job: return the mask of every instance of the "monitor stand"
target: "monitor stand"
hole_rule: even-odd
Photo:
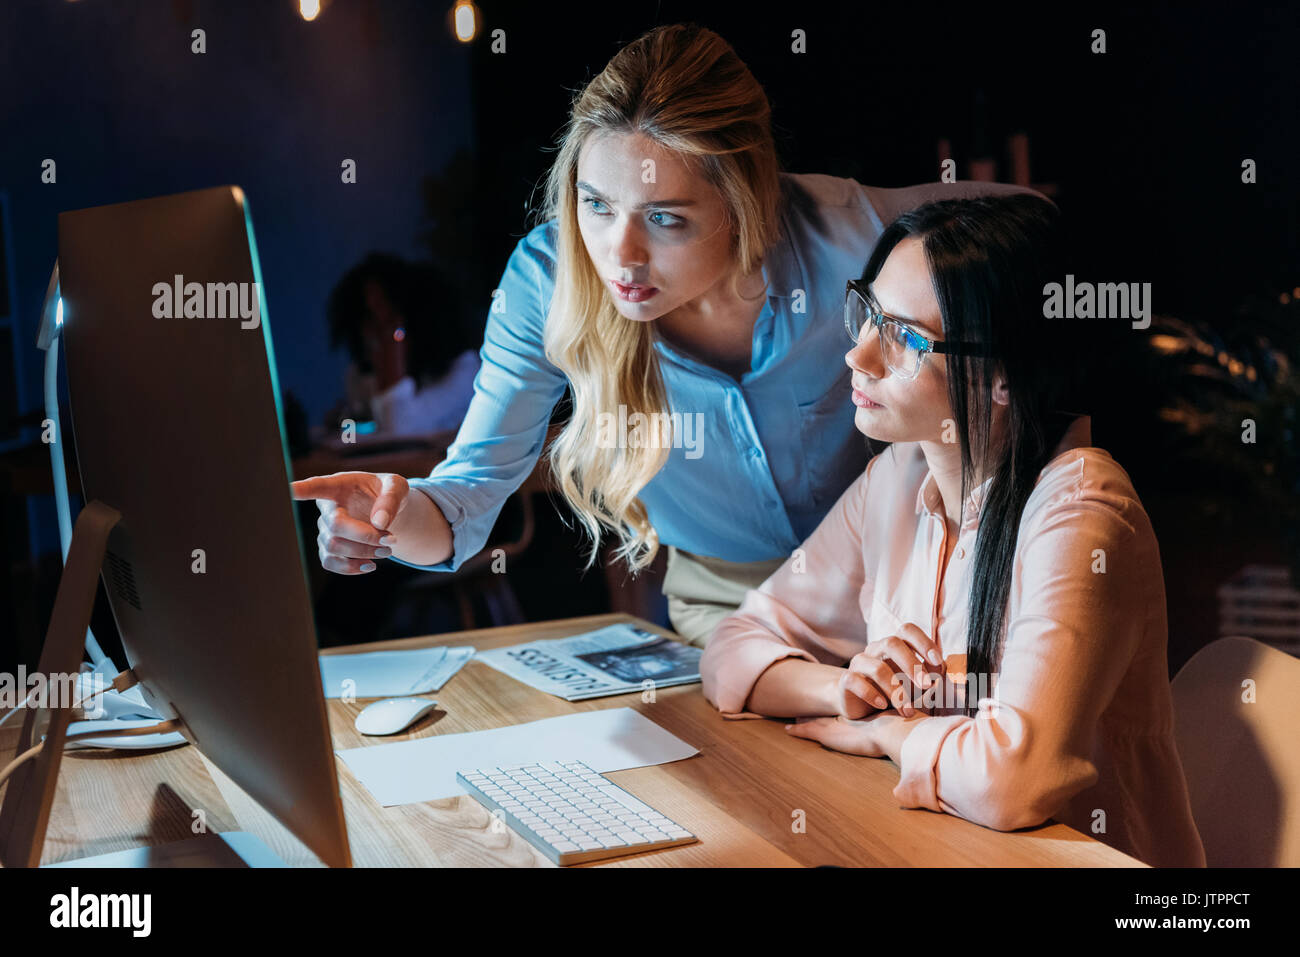
[[[45,745],[39,754],[16,769],[7,782],[0,811],[0,867],[39,867],[67,731],[73,715],[72,700],[54,700],[51,707],[28,707],[14,756],[24,753],[45,737]],[[85,635],[90,621],[109,534],[122,517],[118,511],[95,499],[86,505],[76,521],[38,668],[48,683],[51,675],[78,675],[83,656]],[[142,847],[48,866],[108,867],[274,867],[287,865],[255,836],[244,831],[212,834],[157,847]]]
[[[27,708],[14,757],[37,745],[44,734],[45,744],[39,754],[16,769],[8,780],[0,813],[0,865],[7,867],[35,867],[39,865],[67,732],[73,713],[73,701],[55,699],[46,703],[58,706]],[[118,511],[94,499],[83,508],[76,521],[38,667],[49,691],[51,675],[78,675],[83,656],[85,636],[90,623],[99,577],[110,533],[122,517]],[[25,697],[28,689],[17,689]]]

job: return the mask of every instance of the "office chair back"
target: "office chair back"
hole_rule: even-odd
[[[1209,867],[1300,866],[1300,748],[1296,744],[1300,720],[1300,659],[1249,637],[1221,637],[1193,655],[1172,681],[1176,741],[1186,776],[1194,818],[1201,835]]]

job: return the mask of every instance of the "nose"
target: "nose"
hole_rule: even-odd
[[[611,256],[614,263],[620,270],[630,272],[648,264],[648,252],[639,228],[630,217],[620,225],[615,227],[616,232],[611,245]]]
[[[875,380],[884,377],[887,372],[882,356],[875,323],[867,323],[859,336],[859,340],[845,355],[846,364],[853,370]]]

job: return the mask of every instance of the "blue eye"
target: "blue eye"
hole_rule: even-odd
[[[649,219],[657,226],[668,229],[675,228],[682,224],[679,218],[662,211],[655,211],[650,214]],[[668,221],[657,221],[654,217],[666,217]]]
[[[603,201],[592,197],[582,197],[580,201],[591,209],[592,212],[598,215],[607,215],[603,210],[605,205]],[[597,209],[598,205],[601,209]]]

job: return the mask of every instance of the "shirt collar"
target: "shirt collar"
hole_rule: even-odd
[[[1050,457],[1049,461],[1075,448],[1091,446],[1091,416],[1077,415],[1072,421]],[[937,514],[940,498],[939,490],[932,470],[928,470],[918,490],[915,508],[917,513]],[[977,525],[980,511],[991,482],[990,477],[969,493],[963,515],[962,526]]]
[[[924,513],[937,515],[940,502],[940,494],[932,469],[926,475],[917,493],[915,509],[918,515]],[[971,491],[968,496],[962,526],[977,520],[980,508],[987,493],[991,481],[991,477]]]

